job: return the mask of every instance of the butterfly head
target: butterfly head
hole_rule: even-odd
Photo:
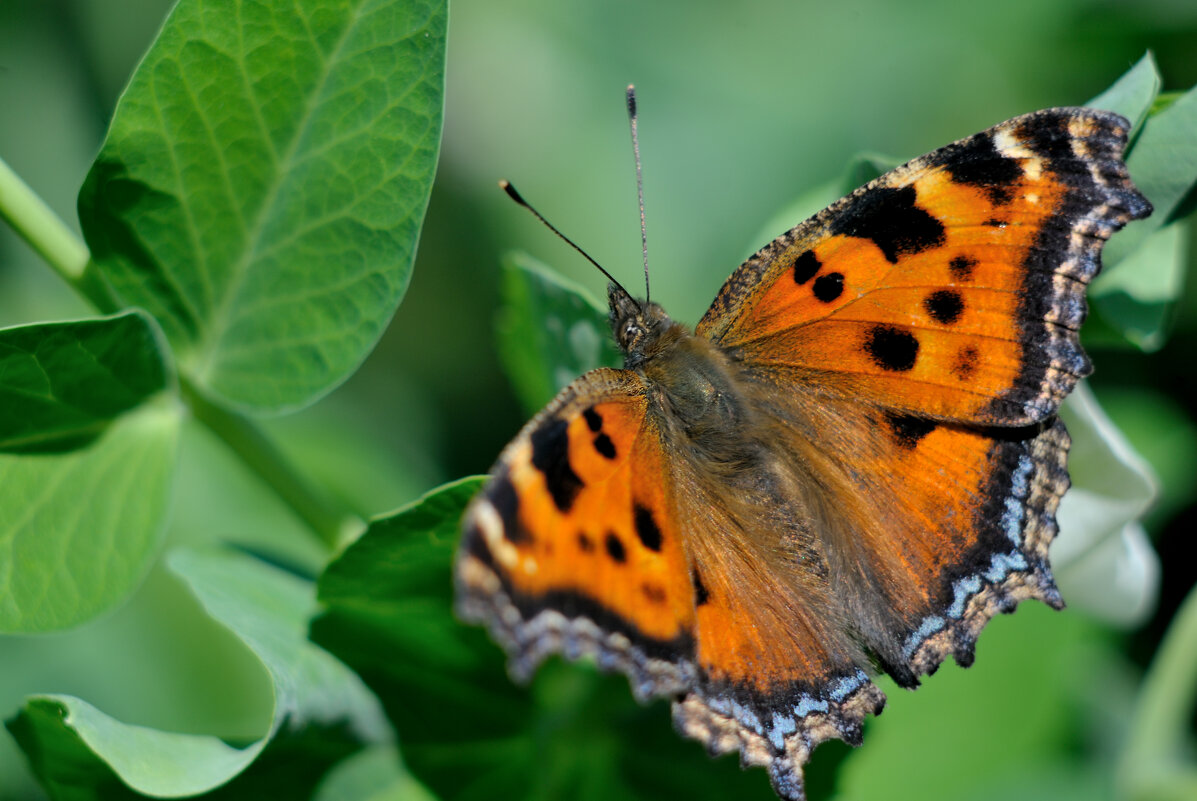
[[[683,333],[680,325],[674,322],[659,304],[635,299],[621,287],[613,283],[607,288],[610,310],[609,319],[617,344],[625,356],[625,367],[632,368],[644,363],[663,350]]]

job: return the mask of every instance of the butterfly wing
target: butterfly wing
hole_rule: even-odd
[[[802,514],[769,519],[767,509],[793,508],[786,496],[803,492],[779,475],[771,482],[741,473],[721,485],[711,484],[686,438],[665,430],[670,424],[643,378],[633,371],[599,369],[574,382],[526,426],[502,454],[488,483],[467,510],[456,569],[458,609],[464,619],[486,624],[509,653],[512,674],[526,678],[549,653],[593,657],[601,667],[626,672],[637,697],[674,697],[678,729],[705,742],[712,753],[740,750],[744,764],[770,765],[775,783],[789,799],[801,797],[801,765],[812,747],[831,736],[859,742],[863,718],[880,710],[884,698],[861,668],[868,660],[850,637],[829,583],[802,525],[795,528],[787,554],[807,558],[804,564],[769,550],[777,530]],[[791,754],[793,759],[774,760],[777,752]]]
[[[761,418],[775,425],[767,437],[777,461],[810,486],[803,508],[817,531],[813,542],[849,633],[902,685],[913,686],[950,654],[969,665],[978,632],[992,616],[1031,596],[1062,607],[1046,561],[1059,499],[1067,487],[1067,433],[1054,416],[1061,400],[1091,368],[1076,334],[1086,312],[1084,288],[1099,269],[1101,245],[1128,220],[1148,215],[1151,206],[1132,186],[1121,158],[1128,123],[1114,114],[1080,109],[1055,109],[1020,117],[904,165],[865,186],[766,246],[731,276],[696,330],[731,355]],[[711,745],[738,737],[746,755],[769,710],[793,708],[794,730],[763,741],[776,787],[784,797],[801,797],[801,762],[825,732],[807,699],[841,689],[835,684],[787,694],[785,687],[740,711],[703,698],[682,705],[681,729]],[[716,722],[687,727],[686,719]]]
[[[637,697],[673,696],[676,727],[717,753],[739,750],[743,763],[767,765],[775,788],[785,799],[802,799],[802,766],[816,744],[833,737],[859,743],[863,719],[885,702],[864,671],[876,662],[907,687],[951,654],[967,665],[978,632],[992,616],[1030,596],[1061,605],[1046,562],[1056,506],[1067,485],[1067,434],[1053,416],[1059,402],[1089,368],[1075,333],[1085,313],[1084,286],[1098,270],[1100,246],[1113,231],[1151,208],[1132,187],[1120,159],[1127,124],[1113,114],[1057,109],[1018,118],[896,169],[761,249],[731,276],[696,331],[737,371],[729,387],[748,427],[734,432],[732,419],[696,433],[679,429],[660,396],[664,386],[630,370],[597,370],[576,381],[524,428],[499,459],[490,481],[467,512],[456,572],[461,616],[486,624],[510,654],[513,674],[527,676],[548,653],[594,657],[602,667],[625,671]],[[710,459],[712,442],[744,446],[741,461]]]
[[[1004,426],[1033,424],[1047,418],[1090,367],[1076,333],[1086,313],[1085,286],[1099,270],[1099,252],[1106,239],[1129,220],[1150,214],[1150,204],[1131,186],[1122,158],[1128,123],[1116,114],[1086,109],[1051,109],[1018,117],[911,162],[878,178],[767,245],[731,275],[696,330],[753,365],[774,365],[820,384],[823,392],[935,418]]]
[[[521,431],[500,457],[489,482],[467,510],[457,568],[459,614],[465,619],[485,623],[510,654],[512,674],[526,678],[549,653],[560,652],[571,658],[594,656],[603,667],[624,670],[639,698],[680,693],[692,682],[694,588],[676,525],[670,511],[672,488],[658,478],[665,474],[659,438],[647,414],[646,388],[634,372],[599,368],[574,382]]]

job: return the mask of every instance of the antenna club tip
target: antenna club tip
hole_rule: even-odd
[[[629,85],[626,90],[626,99],[630,117],[636,117],[636,98],[634,85],[630,84]]]
[[[517,203],[523,206],[527,206],[526,202],[509,181],[503,179],[498,182],[499,187],[513,200]]]

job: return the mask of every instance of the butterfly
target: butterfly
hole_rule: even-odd
[[[1063,608],[1047,559],[1059,500],[1068,487],[1068,434],[1055,412],[1092,365],[1078,342],[1087,285],[1099,270],[1102,245],[1120,227],[1151,212],[1150,203],[1133,187],[1122,158],[1130,124],[1116,113],[1058,107],[1020,116],[909,162],[872,181],[765,245],[732,273],[694,329],[672,320],[658,304],[635,299],[615,283],[609,286],[610,321],[625,367],[590,371],[568,386],[515,436],[466,512],[455,572],[459,616],[485,625],[507,651],[512,676],[526,679],[548,654],[593,658],[601,668],[626,673],[636,698],[670,697],[675,727],[716,754],[739,751],[742,764],[765,766],[779,797],[804,799],[802,769],[816,745],[834,737],[858,746],[866,716],[880,713],[886,698],[869,677],[883,670],[902,687],[913,687],[950,655],[963,667],[972,663],[977,636],[991,618],[1030,598]]]

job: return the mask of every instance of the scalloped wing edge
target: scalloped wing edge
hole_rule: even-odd
[[[932,674],[950,653],[962,667],[973,663],[975,644],[983,627],[998,613],[1012,613],[1021,601],[1034,598],[1059,611],[1065,605],[1052,577],[1048,559],[1050,545],[1058,530],[1055,514],[1061,498],[1070,485],[1066,464],[1070,440],[1063,423],[1056,419],[1028,443],[1025,452],[1019,454],[1008,473],[996,473],[993,481],[1009,481],[1005,489],[994,488],[986,494],[991,499],[984,513],[996,519],[1012,546],[1009,551],[991,553],[985,569],[957,579],[953,585],[953,602],[943,615],[928,616],[907,639],[903,651],[909,665],[919,676]]]

